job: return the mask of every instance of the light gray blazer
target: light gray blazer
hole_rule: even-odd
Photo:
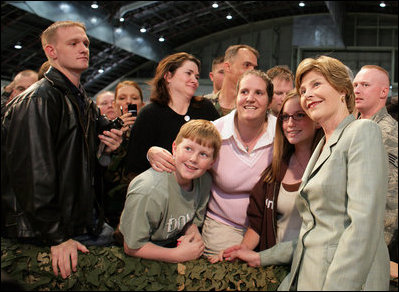
[[[300,195],[296,199],[296,205],[303,220],[298,240],[294,242],[283,242],[261,253],[261,265],[288,263],[292,260],[291,271],[280,285],[279,290],[389,290],[389,257],[383,234],[384,226],[384,217],[387,187],[388,164],[379,126],[375,122],[368,120],[357,120],[350,115],[344,119],[333,133],[326,146],[324,137],[315,150],[305,171],[299,191]]]

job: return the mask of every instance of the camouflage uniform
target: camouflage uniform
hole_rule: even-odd
[[[388,114],[386,107],[384,107],[373,116],[370,118],[380,126],[382,133],[383,142],[387,151],[389,160],[389,171],[388,190],[386,206],[386,211],[384,223],[385,227],[384,231],[384,235],[387,246],[391,241],[394,233],[398,226],[398,122]]]
[[[209,99],[213,104],[218,112],[220,116],[221,117],[229,113],[234,109],[225,109],[221,107],[219,101],[220,91],[219,91],[215,94],[211,93],[213,94],[204,95],[204,97]]]

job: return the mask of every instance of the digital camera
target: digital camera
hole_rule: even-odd
[[[97,124],[98,134],[103,134],[104,131],[109,131],[112,129],[121,129],[124,125],[123,120],[118,117],[117,118],[113,120],[109,120],[105,115],[100,115],[97,119]]]

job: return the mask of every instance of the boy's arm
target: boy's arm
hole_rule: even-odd
[[[198,229],[197,225],[193,224],[190,224],[190,225],[187,229],[185,233],[185,235],[195,234],[194,235],[194,240],[201,240],[202,242],[202,237]]]
[[[187,261],[197,259],[202,255],[204,248],[203,242],[194,239],[195,233],[191,233],[191,234],[183,237],[181,242],[179,246],[174,248],[167,248],[159,246],[150,242],[146,243],[141,248],[135,249],[131,249],[124,241],[124,250],[127,255],[132,256],[139,257],[152,260],[158,260],[166,262],[175,263]]]

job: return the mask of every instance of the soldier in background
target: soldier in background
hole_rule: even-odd
[[[212,70],[209,74],[209,78],[210,78],[213,84],[213,91],[210,93],[203,96],[209,99],[212,100],[216,98],[216,95],[220,90],[222,86],[224,77],[224,56],[225,55],[214,58],[212,64]]]
[[[390,250],[397,250],[397,240],[394,242],[394,235],[398,227],[398,122],[387,112],[386,103],[389,91],[389,75],[387,71],[379,66],[373,65],[364,65],[355,77],[353,82],[355,95],[355,105],[358,112],[358,118],[365,119],[370,119],[376,122],[380,126],[384,145],[388,154],[389,166],[388,191],[386,205],[386,212],[384,222],[384,235],[386,243]],[[398,261],[390,251],[391,263],[391,276],[398,278]],[[396,247],[390,246],[396,242]]]

